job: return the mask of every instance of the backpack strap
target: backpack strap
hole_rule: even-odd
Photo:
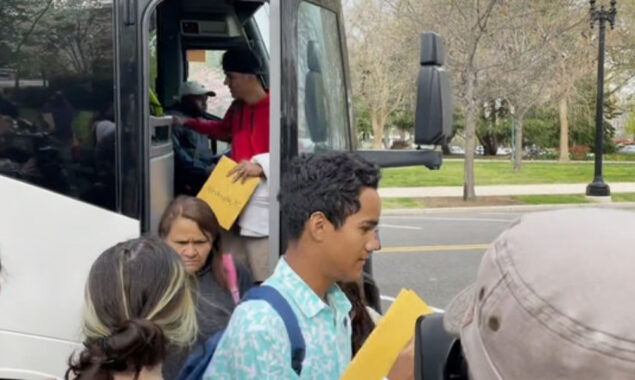
[[[275,288],[265,285],[261,285],[253,288],[249,290],[242,300],[244,302],[251,300],[262,300],[268,302],[280,316],[284,322],[291,345],[291,359],[292,367],[299,376],[302,369],[302,365],[305,355],[305,343],[296,315],[287,301]]]

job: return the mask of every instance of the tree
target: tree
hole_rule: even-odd
[[[407,141],[406,134],[410,134],[412,136],[414,132],[414,111],[406,107],[402,107],[402,108],[394,112],[390,117],[388,122],[390,126],[396,128],[400,132],[402,140]]]
[[[94,69],[93,65],[104,58],[110,59],[104,55],[112,51],[112,29],[111,22],[102,22],[103,18],[109,19],[113,16],[110,8],[101,8],[99,0],[67,0],[62,7],[57,8],[44,19],[44,25],[40,32],[39,37],[43,40],[48,51],[61,53],[59,58],[66,63],[67,68],[74,73],[91,74]]]
[[[416,59],[412,58],[412,52],[405,47],[410,45],[399,40],[403,36],[399,25],[399,21],[393,10],[380,0],[368,0],[363,2],[349,3],[349,7],[346,11],[347,29],[347,37],[351,54],[352,79],[353,89],[358,98],[358,102],[367,110],[374,138],[373,148],[381,148],[385,129],[389,118],[396,110],[403,106],[406,96],[406,92],[414,92],[413,85],[416,74]],[[406,37],[414,40],[418,35]]]
[[[533,145],[540,147],[557,147],[559,143],[559,119],[557,106],[535,106],[528,110],[525,116],[523,128],[524,128],[523,134],[526,144]]]
[[[4,52],[0,56],[0,67],[9,67],[16,70],[15,82],[17,88],[19,81],[21,72],[29,70],[29,65],[28,65],[30,54],[25,54],[23,50],[25,46],[33,43],[32,37],[41,20],[50,9],[52,4],[53,0],[40,1],[38,0],[4,0],[0,2],[0,51]]]
[[[497,80],[502,82],[498,87],[509,104],[510,113],[514,120],[514,143],[513,162],[514,170],[520,170],[522,165],[524,120],[526,114],[533,106],[546,100],[545,89],[549,71],[548,67],[553,58],[546,46],[548,41],[557,38],[549,19],[545,17],[553,3],[538,0],[530,3],[515,1],[506,2],[502,12],[506,15],[508,27],[500,30],[495,37],[498,48],[506,57],[504,64],[504,75],[498,76]],[[541,24],[547,24],[540,27],[535,27]]]
[[[631,135],[634,141],[635,139],[635,110],[631,110],[626,120],[625,128],[625,132]]]
[[[617,6],[617,13],[614,31],[608,28],[606,37],[606,49],[605,80],[608,85],[605,90],[607,95],[611,95],[615,94],[627,86],[632,85],[635,78],[635,2],[631,1],[621,1]],[[597,29],[593,29],[594,34],[597,35]]]
[[[560,127],[559,149],[560,153],[559,161],[564,162],[569,161],[569,150],[570,124],[569,109],[572,98],[576,97],[576,83],[594,71],[595,52],[593,53],[589,26],[588,3],[574,0],[567,0],[562,12],[555,13],[550,15],[560,38],[550,40],[548,45],[551,49],[555,61],[552,67],[553,75],[549,84],[551,99],[558,104]]]
[[[359,95],[354,95],[353,100],[354,107],[355,111],[355,121],[356,129],[358,136],[358,142],[363,142],[368,140],[372,134],[372,126],[370,120],[370,116],[366,107],[365,103],[361,101]]]
[[[506,101],[501,99],[494,99],[486,102],[481,108],[479,113],[479,117],[477,122],[476,135],[479,142],[483,147],[484,155],[496,155],[499,144],[507,142],[510,136],[509,129],[509,125],[507,121],[509,112],[509,107]]]
[[[433,30],[441,34],[445,42],[447,54],[446,62],[453,76],[454,96],[465,115],[465,130],[466,150],[465,154],[463,196],[464,200],[471,201],[476,199],[474,187],[474,160],[477,120],[480,106],[492,98],[488,86],[490,77],[493,73],[498,57],[490,55],[484,48],[496,25],[494,10],[503,1],[499,0],[391,0],[390,3],[399,14],[403,24],[410,24],[413,30]]]
[[[593,150],[595,146],[595,134],[596,128],[595,115],[596,93],[596,81],[594,75],[588,75],[587,77],[578,81],[575,85],[575,92],[576,96],[573,98],[570,106],[572,111],[570,138],[572,145],[583,145],[587,146]],[[606,94],[604,101],[604,151],[608,153],[615,151],[615,146],[612,139],[615,133],[615,129],[609,121],[617,117],[620,113],[615,96]]]

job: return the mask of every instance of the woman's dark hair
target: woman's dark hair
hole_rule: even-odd
[[[348,153],[321,153],[302,155],[291,160],[284,169],[279,197],[281,214],[288,229],[288,237],[292,241],[300,238],[306,222],[314,212],[321,211],[336,229],[343,225],[347,217],[359,211],[360,207],[359,197],[363,188],[377,188],[381,175],[379,167],[375,165],[357,155]]]
[[[138,375],[142,369],[155,367],[165,359],[167,344],[188,345],[193,342],[197,329],[195,311],[190,289],[189,278],[179,257],[170,247],[158,238],[139,238],[118,244],[102,253],[91,267],[85,291],[85,305],[83,314],[84,348],[77,356],[73,355],[69,360],[69,368],[65,375],[65,379],[113,379],[113,372],[132,372]]]
[[[352,305],[351,314],[352,338],[351,344],[353,357],[357,353],[374,328],[375,324],[372,319],[366,308],[361,290],[357,282],[349,282],[347,283],[339,283],[340,288],[343,290]]]
[[[162,216],[160,221],[158,231],[159,235],[163,240],[167,237],[175,220],[181,217],[194,221],[200,229],[208,238],[213,240],[211,251],[207,259],[211,266],[214,277],[218,284],[227,289],[229,289],[225,273],[223,269],[222,260],[220,226],[215,215],[208,204],[198,198],[184,195],[180,195],[173,200],[167,207]]]

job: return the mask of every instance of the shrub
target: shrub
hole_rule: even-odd
[[[411,144],[406,140],[394,140],[390,148],[391,149],[405,149],[409,148]]]
[[[587,155],[591,150],[588,146],[584,145],[574,145],[569,148],[570,156],[572,159],[577,160],[583,160],[585,159]]]

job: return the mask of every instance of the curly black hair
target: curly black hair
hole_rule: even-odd
[[[300,238],[306,222],[314,212],[321,211],[336,229],[343,225],[347,217],[359,211],[361,206],[358,198],[363,188],[377,188],[381,174],[378,166],[355,154],[349,153],[318,153],[301,155],[289,161],[283,171],[280,192],[278,196],[283,221],[288,229],[288,237],[290,241],[295,241]]]

